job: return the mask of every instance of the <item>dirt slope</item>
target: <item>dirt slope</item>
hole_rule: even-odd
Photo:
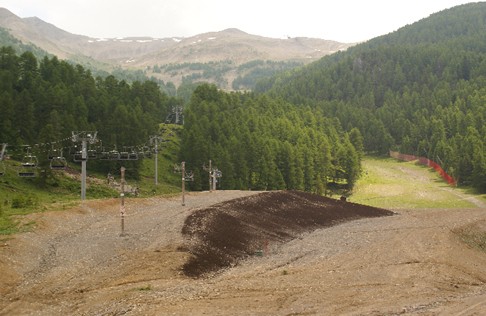
[[[291,241],[286,234],[264,235],[268,243],[262,244],[263,255],[248,256],[235,266],[208,277],[194,279],[183,274],[182,267],[191,257],[187,251],[191,243],[181,233],[187,217],[194,212],[228,200],[250,196],[257,201],[257,192],[228,191],[194,193],[186,198],[186,207],[181,207],[179,198],[127,199],[126,236],[120,238],[119,200],[91,201],[69,211],[36,214],[25,220],[35,220],[38,226],[31,232],[20,234],[9,240],[3,240],[0,249],[0,315],[382,315],[480,315],[486,308],[486,254],[462,242],[459,232],[486,232],[486,210],[481,208],[467,209],[397,210],[394,216],[363,218],[333,226],[295,234]],[[295,195],[296,205],[305,203],[310,209],[315,202]]]
[[[241,198],[225,202],[194,212],[186,219],[182,232],[191,241],[189,249],[193,257],[183,265],[183,273],[188,276],[198,277],[207,273],[234,266],[242,259],[255,255],[264,255],[268,247],[282,244],[296,238],[303,233],[357,219],[369,217],[389,216],[394,212],[357,204],[344,202],[308,193],[296,191],[281,191],[277,192],[268,192],[249,197]]]

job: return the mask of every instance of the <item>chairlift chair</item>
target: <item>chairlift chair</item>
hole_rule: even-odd
[[[73,155],[73,161],[76,162],[81,162],[87,159],[83,159],[83,156],[82,151],[76,151]]]
[[[19,177],[30,178],[36,177],[36,175],[34,171],[32,170],[28,171],[30,170],[22,170],[18,172],[18,175]]]
[[[23,159],[21,165],[18,175],[20,177],[35,177],[36,175],[35,170],[38,164],[37,157],[32,155],[25,155]]]
[[[88,159],[96,159],[98,155],[97,151],[93,149],[89,149],[91,150],[88,150]]]
[[[60,150],[56,149],[51,149],[48,154],[48,160],[51,160],[62,155],[62,152]]]
[[[113,150],[109,152],[109,159],[112,160],[120,160],[120,153],[118,151],[114,150]]]
[[[133,151],[129,153],[128,160],[138,160],[138,153],[134,151]]]
[[[119,156],[119,160],[129,160],[129,152],[120,152]]]
[[[53,170],[62,170],[66,169],[67,165],[67,161],[64,157],[60,156],[58,157],[53,157],[50,162],[50,168]]]
[[[25,155],[23,159],[21,165],[22,163],[22,167],[29,168],[33,168],[37,167],[37,162],[38,164],[37,158],[36,156],[30,155]]]

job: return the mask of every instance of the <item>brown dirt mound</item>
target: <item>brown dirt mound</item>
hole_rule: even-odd
[[[391,211],[353,203],[340,201],[317,195],[298,191],[279,191],[277,192],[268,192],[224,202],[204,209],[197,210],[187,217],[182,230],[183,235],[189,240],[188,249],[192,256],[183,266],[184,274],[191,277],[197,277],[229,267],[236,265],[242,259],[259,253],[269,244],[284,243],[296,238],[300,234],[320,228],[332,226],[341,223],[362,218],[394,215]]]

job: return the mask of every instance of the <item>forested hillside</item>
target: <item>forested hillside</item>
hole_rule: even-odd
[[[0,51],[0,143],[8,143],[8,151],[21,156],[26,150],[39,152],[39,156],[46,157],[50,150],[63,151],[64,156],[72,158],[75,144],[71,141],[72,131],[97,131],[100,142],[90,145],[96,150],[129,150],[149,142],[149,136],[157,133],[159,124],[164,121],[175,100],[162,93],[159,86],[152,81],[136,82],[130,85],[111,76],[104,78],[94,78],[89,71],[80,66],[73,66],[54,57],[37,60],[32,53],[26,52],[19,56],[9,47],[2,47]]]
[[[486,3],[471,3],[440,12],[388,35],[383,36],[320,60],[308,66],[273,78],[260,83],[256,90],[260,92],[269,92],[274,96],[279,96],[297,105],[304,105],[323,112],[327,117],[336,117],[346,131],[357,127],[364,138],[365,151],[384,154],[390,149],[397,149],[404,153],[425,156],[440,163],[446,171],[457,179],[460,184],[470,184],[484,192],[486,185]]]
[[[220,91],[213,85],[202,85],[196,89],[186,110],[181,152],[181,157],[194,172],[193,190],[208,189],[208,175],[201,167],[211,159],[214,167],[222,172],[219,187],[225,189],[254,189],[258,190],[293,189],[316,192],[322,194],[331,186],[340,184],[346,188],[352,188],[360,172],[360,161],[362,153],[362,137],[357,129],[353,129],[348,133],[344,133],[338,121],[334,119],[325,117],[321,109],[299,108],[281,99],[273,99],[264,95],[258,96],[253,94],[227,93]]]
[[[245,93],[228,93],[218,90],[216,86],[205,84],[197,88],[185,110],[185,122],[180,157],[194,173],[195,182],[191,184],[194,190],[208,189],[208,174],[203,168],[211,158],[214,165],[224,174],[219,183],[219,189],[296,189],[323,193],[332,185],[350,189],[359,175],[362,150],[362,138],[357,128],[345,134],[337,120],[324,117],[322,111],[309,108],[298,108],[282,100]],[[140,151],[140,147],[148,143],[150,136],[158,134],[158,125],[163,122],[172,106],[179,105],[179,101],[164,94],[156,83],[150,81],[136,82],[130,85],[111,76],[104,79],[99,77],[95,78],[81,66],[73,66],[56,58],[45,57],[39,61],[29,52],[17,56],[12,48],[0,48],[0,104],[2,116],[0,123],[0,143],[8,143],[8,149],[13,158],[21,160],[24,155],[36,154],[46,160],[51,151],[60,152],[70,160],[77,155],[80,149],[71,139],[72,131],[97,131],[98,142],[89,145],[89,152],[126,151]],[[90,163],[90,167],[106,172],[107,165],[95,160]],[[131,168],[137,170],[137,163],[132,161]]]

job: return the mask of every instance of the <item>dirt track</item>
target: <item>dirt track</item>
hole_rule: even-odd
[[[270,315],[394,315],[482,315],[486,309],[486,254],[464,244],[455,232],[461,227],[486,231],[486,209],[396,210],[399,215],[357,220],[303,234],[286,243],[271,243],[264,245],[264,256],[253,256],[236,266],[206,278],[193,279],[183,275],[181,268],[188,259],[187,244],[181,233],[185,219],[193,210],[231,199],[251,195],[256,192],[229,191],[191,194],[187,197],[185,207],[180,206],[180,198],[165,199],[127,200],[126,236],[120,237],[119,201],[89,202],[71,211],[36,214],[30,217],[38,224],[34,230],[3,242],[0,248],[0,315]]]

